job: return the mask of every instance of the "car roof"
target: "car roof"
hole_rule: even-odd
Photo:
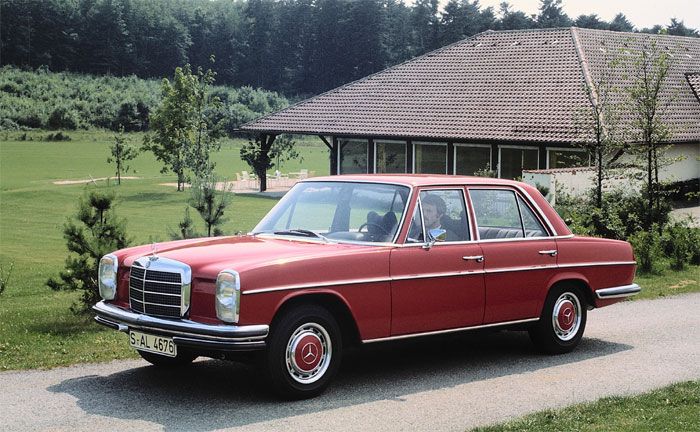
[[[521,186],[522,188],[523,183],[505,179],[483,177],[450,175],[426,174],[347,174],[341,175],[314,177],[303,181],[339,181],[380,182],[402,184],[412,187],[446,185],[446,186],[459,185],[493,185]]]

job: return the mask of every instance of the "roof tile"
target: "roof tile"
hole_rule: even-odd
[[[673,55],[673,64],[664,96],[675,98],[663,117],[673,125],[673,141],[700,140],[700,105],[687,85],[700,90],[700,74],[685,74],[700,71],[700,39],[572,28],[516,31],[488,31],[332,90],[241,126],[246,131],[431,138],[463,140],[473,139],[515,141],[570,142],[591,140],[591,134],[576,127],[573,113],[591,109],[591,103],[585,91],[585,73],[596,79],[606,60],[606,51],[612,49],[641,50],[651,39]],[[614,79],[622,89],[629,84],[620,70]]]

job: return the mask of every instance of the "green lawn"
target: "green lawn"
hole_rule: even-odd
[[[700,430],[700,381],[692,381],[673,385],[637,396],[604,398],[592,403],[576,405],[559,410],[548,410],[533,414],[504,424],[474,429],[479,432],[512,432],[516,431],[551,432],[571,431],[586,432],[602,431],[633,432],[676,431],[680,432]]]
[[[5,266],[14,261],[14,268],[8,288],[0,297],[0,370],[59,366],[81,362],[93,362],[134,356],[122,334],[100,327],[87,318],[75,317],[68,309],[78,297],[78,293],[54,292],[46,287],[45,280],[61,271],[67,253],[62,235],[62,224],[75,211],[77,200],[83,193],[85,185],[53,185],[54,180],[99,178],[113,175],[113,169],[106,161],[112,134],[104,131],[70,131],[71,141],[63,142],[39,141],[50,132],[32,132],[27,134],[27,140],[20,140],[24,132],[0,132],[0,265]],[[150,154],[143,154],[131,163],[139,180],[127,180],[119,187],[100,181],[97,187],[116,190],[119,198],[118,214],[127,218],[127,226],[134,244],[168,240],[166,227],[174,228],[182,216],[189,194],[160,184],[175,181],[174,175],[160,173],[160,167]],[[663,275],[638,277],[638,282],[644,289],[642,296],[646,298],[698,290],[698,266],[680,272],[666,271]],[[250,230],[275,203],[273,199],[249,196],[235,196],[227,213],[229,220],[223,227],[227,233]],[[299,142],[299,148],[304,160],[283,163],[282,172],[297,171],[303,167],[320,175],[328,174],[328,150],[318,138],[311,137]],[[238,154],[243,141],[226,140],[214,158],[220,175],[234,178],[235,172],[247,169]],[[128,134],[133,142],[141,142],[142,134]],[[192,212],[193,219],[199,224],[197,212]]]

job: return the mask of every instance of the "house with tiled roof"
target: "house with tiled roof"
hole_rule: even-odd
[[[651,45],[668,53],[672,64],[661,98],[667,106],[662,118],[670,127],[671,156],[684,156],[669,171],[677,181],[700,178],[700,39],[694,38],[571,28],[506,31],[487,31],[311,98],[243,125],[241,129],[268,139],[279,134],[319,135],[331,150],[330,174],[361,173],[434,173],[471,175],[484,169],[496,171],[500,178],[518,178],[523,170],[559,168],[588,165],[591,160],[580,144],[594,141],[594,134],[575,119],[598,102],[586,90],[586,84],[597,81],[612,56],[632,56]],[[620,98],[630,81],[621,67],[612,78],[621,91]],[[635,139],[631,133],[626,140],[633,147]],[[631,116],[625,115],[622,120],[629,123]]]

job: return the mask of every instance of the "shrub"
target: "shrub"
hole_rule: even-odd
[[[117,114],[112,124],[112,130],[118,131],[122,126],[124,131],[128,132],[141,131],[145,131],[148,126],[149,107],[141,102],[136,103],[126,102],[121,104]]]
[[[42,121],[41,117],[37,114],[31,113],[26,113],[15,118],[16,123],[22,126],[29,128],[42,128]]]
[[[688,218],[673,222],[667,225],[661,238],[663,253],[671,259],[671,268],[675,270],[680,270],[684,269],[686,263],[694,264],[698,264],[700,256],[700,228],[696,228],[692,226],[692,218]]]
[[[16,122],[12,120],[7,118],[2,118],[4,119],[0,119],[0,130],[6,131],[9,130],[17,130],[21,127]]]
[[[65,141],[70,141],[71,137],[70,136],[59,131],[54,134],[49,134],[46,136],[46,140],[49,141],[58,141],[56,142]]]
[[[594,204],[594,200],[592,194],[581,197],[574,197],[564,194],[558,194],[556,208],[560,215],[566,220],[573,232],[582,235],[592,235],[625,240],[638,231],[642,230],[644,217],[647,205],[646,198],[641,194],[632,194],[621,191],[614,191],[603,194],[603,208],[597,208]],[[653,221],[659,226],[663,226],[668,222],[671,209],[670,204],[663,199],[659,208],[655,212]]]
[[[57,107],[50,114],[47,122],[47,126],[51,129],[63,129],[74,130],[78,128],[78,123],[77,116],[74,111],[66,109],[65,107]]]
[[[638,269],[642,273],[652,273],[658,269],[658,263],[662,256],[662,251],[658,227],[654,224],[649,232],[642,230],[630,236],[629,241],[632,245],[639,265]]]

